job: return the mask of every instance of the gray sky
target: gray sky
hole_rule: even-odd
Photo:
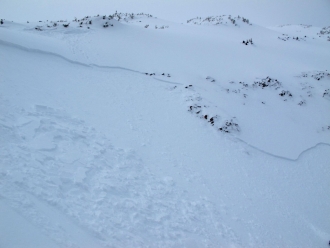
[[[106,14],[110,14],[117,10],[120,12],[142,12],[152,14],[160,18],[181,22],[197,16],[219,15],[224,14],[241,15],[251,20],[251,22],[267,26],[281,24],[310,24],[318,26],[330,26],[330,0],[165,0],[142,0],[138,1],[130,0],[95,0],[91,1],[83,0],[0,0],[0,18],[21,22],[29,21],[65,19],[72,20],[75,16],[79,18],[86,15]]]

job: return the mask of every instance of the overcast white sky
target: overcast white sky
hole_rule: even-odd
[[[110,14],[117,10],[120,12],[140,12],[149,13],[160,18],[181,22],[197,16],[202,16],[228,14],[236,15],[239,14],[251,20],[251,22],[268,26],[280,24],[310,24],[318,26],[330,26],[330,0],[142,0],[138,1],[130,0],[59,0],[0,0],[0,18],[21,22],[29,21],[67,19],[70,20],[74,17],[81,17],[87,15],[106,14]]]

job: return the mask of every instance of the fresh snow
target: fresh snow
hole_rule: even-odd
[[[330,225],[328,219],[330,212],[330,69],[329,28],[306,25],[285,25],[270,27],[258,26],[246,17],[228,15],[192,18],[185,23],[166,21],[147,14],[128,14],[116,13],[112,15],[90,16],[73,20],[46,21],[35,23],[17,23],[6,20],[0,27],[0,182],[0,247],[325,247],[330,239]]]

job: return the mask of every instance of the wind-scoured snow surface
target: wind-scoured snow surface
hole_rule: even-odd
[[[113,15],[86,17],[80,19],[18,24],[4,19],[0,28],[0,247],[295,247],[326,247],[330,236],[330,28],[305,25],[285,25],[268,28],[256,25],[246,17],[224,15],[192,18],[182,25],[143,14],[128,15],[117,13]]]

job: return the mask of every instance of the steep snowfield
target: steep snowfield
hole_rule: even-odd
[[[330,89],[330,43],[326,32],[320,33],[323,27],[295,25],[267,28],[251,24],[237,17],[220,16],[182,24],[165,21],[146,15],[136,15],[133,19],[122,15],[120,21],[106,17],[90,17],[74,21],[21,24],[6,21],[0,27],[0,147],[0,247],[324,247],[329,240],[330,188]],[[253,40],[246,45],[242,41]]]

